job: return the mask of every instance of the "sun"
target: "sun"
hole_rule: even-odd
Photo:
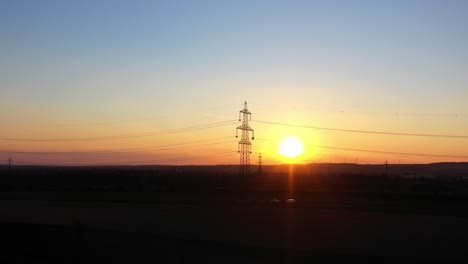
[[[282,140],[279,145],[279,153],[289,158],[294,158],[298,156],[303,153],[304,149],[304,147],[302,141],[296,137],[292,136],[289,136]]]

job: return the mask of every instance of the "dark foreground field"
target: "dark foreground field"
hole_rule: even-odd
[[[57,177],[57,169],[28,170],[3,175],[0,196],[0,232],[1,236],[0,261],[4,263],[237,263],[342,263],[346,261],[381,263],[467,263],[468,227],[468,202],[465,181],[444,177],[424,179],[414,177],[409,179],[394,175],[370,174],[323,174],[297,174],[293,192],[288,184],[287,176],[280,173],[252,176],[253,180],[240,182],[229,176],[221,177],[220,172],[207,176],[199,171],[190,176],[160,173],[142,177],[148,170],[112,169],[115,176],[99,176],[110,172],[102,169],[86,175],[82,169],[60,169]],[[287,198],[295,198],[295,203],[285,203]],[[454,174],[460,179],[463,172]]]
[[[3,223],[0,227],[3,237],[2,241],[7,241],[1,251],[2,255],[0,259],[3,263],[139,263],[294,263],[341,263],[345,261],[352,261],[380,263],[427,263],[427,261],[415,258],[408,258],[385,256],[363,255],[325,251],[299,250],[236,244],[221,242],[192,239],[187,239],[141,233],[85,228],[78,226],[68,227],[53,225],[22,224],[16,223]]]
[[[117,263],[160,261],[167,263],[205,262],[250,263],[276,263],[318,260],[337,263],[346,260],[370,260],[387,263],[442,262],[462,262],[466,260],[466,246],[468,242],[467,219],[462,216],[446,216],[424,215],[405,212],[382,212],[378,210],[357,210],[341,208],[285,207],[237,205],[180,205],[128,203],[28,201],[12,200],[0,202],[2,238],[2,257],[8,260],[19,259],[32,262],[45,261],[62,261],[80,263],[107,259]]]
[[[234,263],[282,263],[308,261],[339,263],[346,260],[369,261],[384,263],[445,262],[464,262],[468,240],[467,219],[463,216],[432,215],[393,211],[366,210],[349,208],[331,208],[231,205],[193,205],[91,202],[93,203],[69,202],[9,200],[0,202],[2,241],[2,257],[6,260],[18,260],[31,262],[63,262],[84,263],[102,261],[120,263],[161,261],[165,263],[215,262]]]

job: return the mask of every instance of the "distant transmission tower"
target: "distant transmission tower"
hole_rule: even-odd
[[[239,172],[240,176],[244,177],[250,175],[250,154],[252,153],[251,149],[251,145],[249,133],[252,132],[252,140],[254,140],[254,130],[250,127],[248,122],[251,118],[251,113],[248,111],[247,104],[245,101],[243,110],[239,111],[239,121],[243,120],[242,121],[242,125],[236,128],[236,139],[238,136],[238,131],[241,130],[242,132],[241,138],[238,144],[238,153],[240,153],[240,159]],[[242,113],[242,119],[240,118]]]
[[[262,160],[262,154],[260,153],[258,157],[258,174],[261,175],[262,173],[262,163],[263,165]]]

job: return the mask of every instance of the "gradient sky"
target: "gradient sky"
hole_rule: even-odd
[[[94,1],[46,1],[0,0],[0,138],[25,138],[46,139],[111,136],[181,128],[235,120],[246,99],[254,121],[258,120],[323,127],[395,132],[468,135],[468,1]],[[121,164],[161,163],[176,164],[234,164],[238,162],[235,128],[237,124],[165,135],[126,139],[74,142],[23,142],[0,140],[0,159],[5,161],[11,156],[17,164]],[[253,142],[254,162],[258,152],[262,152],[266,164],[285,162],[277,154],[277,142],[289,135],[297,135],[306,145],[306,153],[295,162],[342,162],[346,159],[363,163],[401,162],[468,161],[463,158],[426,157],[338,150],[318,146],[400,152],[468,156],[468,139],[412,137],[360,134],[277,126],[252,122],[258,140]],[[121,149],[168,145],[202,140],[204,146],[166,150],[103,154],[78,154],[73,152]],[[36,152],[70,152],[66,154],[12,153],[13,151]]]

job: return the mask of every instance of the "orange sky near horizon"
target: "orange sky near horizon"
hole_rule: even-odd
[[[84,141],[30,142],[0,141],[0,157],[6,162],[10,156],[16,164],[92,165],[115,165],[128,164],[132,165],[151,164],[189,165],[206,164],[238,164],[239,158],[235,128],[242,123],[237,121],[237,111],[233,111],[231,120],[226,119],[228,113],[215,114],[203,113],[191,119],[193,123],[180,124],[171,118],[155,120],[139,120],[93,123],[71,123],[66,124],[52,123],[37,124],[33,129],[20,131],[10,128],[15,138],[56,139],[89,138],[137,134],[142,137]],[[251,163],[255,165],[261,152],[264,164],[295,163],[356,163],[363,164],[400,163],[405,164],[456,161],[468,161],[468,159],[453,157],[438,157],[385,153],[366,152],[365,150],[376,151],[457,156],[468,156],[468,140],[461,138],[441,138],[383,135],[364,134],[275,125],[256,122],[257,121],[270,121],[288,124],[309,125],[323,127],[328,127],[326,122],[312,122],[318,119],[345,119],[354,120],[355,125],[349,126],[339,122],[342,126],[328,126],[332,128],[355,129],[369,129],[359,125],[369,121],[369,117],[363,114],[336,112],[310,111],[316,118],[305,119],[304,114],[297,110],[286,112],[284,117],[279,116],[275,118],[262,116],[262,112],[256,114],[254,102],[249,109],[252,113],[251,127],[255,130],[256,139],[252,141]],[[304,153],[296,158],[290,159],[279,154],[279,142],[288,136],[296,136],[304,143]],[[406,123],[411,117],[374,116],[373,119],[380,119],[383,124],[394,123]],[[396,130],[383,127],[371,127],[375,130],[399,132],[424,133],[424,130]],[[160,135],[139,135],[143,133],[167,130],[171,133]],[[188,128],[192,130],[173,133],[171,129]],[[212,128],[200,129],[204,124],[214,124]],[[243,108],[240,102],[238,110]],[[213,113],[220,112],[213,109]]]

